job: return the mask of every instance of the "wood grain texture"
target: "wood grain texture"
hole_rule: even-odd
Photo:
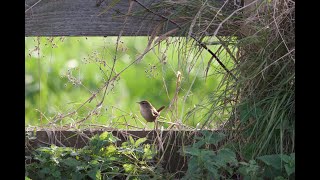
[[[128,11],[130,1],[126,0],[46,0],[25,0],[25,36],[117,36],[123,28],[123,36],[141,36],[150,35],[157,25],[165,21],[152,13],[141,13],[141,15],[129,16],[126,23],[124,25],[125,15]],[[141,6],[136,3],[133,3],[132,12],[135,13],[145,11]],[[168,26],[164,26],[160,32],[164,33],[176,28],[173,24],[167,23]],[[153,3],[161,1],[162,0],[140,0],[147,8]],[[214,0],[218,2],[223,2],[223,0]],[[97,2],[101,2],[101,4],[97,6]],[[112,4],[116,4],[113,7]]]
[[[129,0],[120,0],[116,5],[111,8],[112,1],[104,0],[99,7],[96,0],[25,0],[25,36],[117,36],[123,28],[123,35],[133,36],[140,35],[147,35],[151,33],[155,25],[159,24],[159,18],[152,14],[145,15],[142,17],[128,17],[127,23],[124,25],[125,15],[128,11],[129,5]],[[138,4],[133,3],[132,11],[137,12],[143,10]],[[149,1],[140,0],[147,5],[151,3]]]

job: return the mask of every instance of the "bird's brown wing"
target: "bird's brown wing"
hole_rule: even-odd
[[[159,112],[165,108],[165,106],[160,107],[157,111],[158,112]]]

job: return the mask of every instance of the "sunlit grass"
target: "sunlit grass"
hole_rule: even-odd
[[[26,66],[26,90],[25,95],[26,125],[41,125],[46,124],[59,114],[66,114],[79,107],[99,88],[103,86],[104,82],[108,79],[115,54],[116,41],[117,37],[70,37],[42,38],[30,37],[26,39],[25,62]],[[205,69],[210,58],[210,54],[204,51],[200,55],[190,47],[185,52],[189,54],[188,59],[179,55],[174,42],[169,45],[163,43],[146,54],[140,63],[135,63],[123,72],[107,93],[104,103],[97,116],[93,116],[84,122],[88,124],[100,124],[120,128],[127,128],[128,124],[134,126],[129,128],[143,127],[145,122],[140,115],[137,101],[148,99],[156,108],[165,105],[167,109],[162,112],[163,121],[176,121],[167,110],[175,92],[176,86],[176,74],[179,70],[182,74],[182,81],[178,101],[178,109],[179,117],[185,118],[183,122],[187,125],[194,126],[200,121],[198,117],[202,115],[186,118],[185,114],[196,105],[202,102],[209,93],[216,88],[222,75],[209,76],[216,71],[218,65],[213,62],[209,70],[209,75],[206,79]],[[115,72],[119,72],[133,62],[144,49],[148,41],[147,37],[122,37],[119,44],[115,68]],[[57,124],[73,123],[85,117],[102,99],[102,92],[93,101],[80,108],[75,115],[67,117],[61,120]],[[149,128],[153,127],[153,123],[148,123]],[[167,128],[171,124],[163,124]]]

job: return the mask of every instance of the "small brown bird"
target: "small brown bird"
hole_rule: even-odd
[[[164,109],[166,107],[164,106],[160,107],[158,110],[153,107],[151,103],[145,100],[139,102],[136,102],[140,104],[140,112],[144,119],[148,122],[154,122],[159,115],[160,115],[160,111]]]

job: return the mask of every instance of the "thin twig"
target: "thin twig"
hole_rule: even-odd
[[[128,17],[127,15],[123,24],[123,26],[117,38],[116,49],[114,58],[113,65],[111,69],[110,75],[108,79],[110,80],[115,67],[116,62],[117,58],[117,54],[119,45],[120,37],[121,39],[122,34],[127,22],[128,18]],[[110,82],[111,81],[108,81],[106,86],[105,87],[105,91],[101,101],[98,105],[97,103],[97,107],[100,107],[104,101],[108,86]],[[131,12],[133,3],[131,1],[130,3],[127,14],[131,14],[129,13]]]

